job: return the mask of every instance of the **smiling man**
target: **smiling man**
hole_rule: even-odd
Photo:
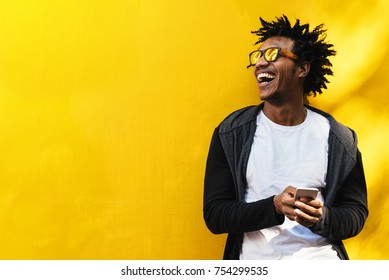
[[[301,25],[298,19],[292,27],[287,17],[284,15],[271,22],[260,19],[262,27],[252,33],[258,36],[259,48],[249,55],[249,67],[253,67],[262,103],[235,111],[220,123],[214,131],[207,160],[204,189],[204,219],[209,229],[215,234],[228,233],[223,259],[349,259],[342,240],[355,236],[362,230],[368,215],[366,182],[355,132],[335,120],[331,115],[305,104],[306,96],[314,96],[326,89],[327,75],[332,75],[331,64],[328,57],[336,54],[331,45],[325,42],[325,31],[322,24],[310,30],[308,24]],[[319,195],[312,197],[304,196],[296,198],[297,188],[313,188]]]

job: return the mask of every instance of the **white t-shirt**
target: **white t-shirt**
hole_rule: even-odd
[[[316,187],[320,190],[325,187],[325,182],[328,160],[328,146],[329,124],[327,119],[311,110],[307,110],[307,116],[304,122],[296,126],[282,126],[273,122],[261,111],[257,118],[257,126],[251,150],[246,174],[248,185],[245,196],[246,202],[251,202],[267,198],[273,195],[281,193],[287,186],[302,187]],[[282,225],[251,232],[245,233],[240,259],[338,259],[336,251],[332,249],[332,245],[325,238],[313,233],[307,228],[285,217],[285,221]],[[322,199],[321,191],[318,199]]]

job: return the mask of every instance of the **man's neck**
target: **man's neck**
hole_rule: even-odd
[[[292,104],[276,105],[265,101],[263,111],[266,116],[272,121],[280,125],[289,126],[294,126],[300,124],[305,120],[307,112],[303,102],[296,104]]]

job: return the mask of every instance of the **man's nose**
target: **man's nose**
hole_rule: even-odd
[[[257,68],[261,68],[268,65],[269,63],[269,62],[265,60],[264,56],[261,56],[257,62],[255,63],[255,67]]]

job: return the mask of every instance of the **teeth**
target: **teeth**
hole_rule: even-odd
[[[276,78],[275,77],[275,75],[268,73],[259,73],[257,77],[257,79],[261,82],[263,78],[272,79]]]

